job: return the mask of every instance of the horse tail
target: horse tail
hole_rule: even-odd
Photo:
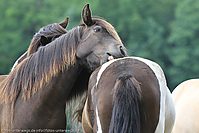
[[[112,93],[113,93],[113,108],[111,121],[109,129],[109,133],[140,133],[141,128],[140,115],[139,107],[141,99],[141,92],[140,83],[131,75],[125,74],[127,75],[121,75],[117,80]]]

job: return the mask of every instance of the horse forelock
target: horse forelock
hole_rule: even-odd
[[[105,29],[106,29],[107,32],[117,41],[122,45],[123,45],[124,48],[124,46],[118,34],[113,26],[105,20],[99,17],[94,17],[92,20],[94,24],[94,25],[98,25],[101,26]],[[80,26],[87,26],[83,23],[80,23]]]
[[[63,27],[56,23],[52,24],[51,24],[41,28],[38,33],[35,34],[28,49],[28,53],[27,56],[28,56],[33,53],[37,51],[38,47],[40,46],[40,42],[41,36],[44,36],[48,38],[49,37],[54,37],[62,35],[68,32],[63,28]]]
[[[74,28],[67,33],[62,36],[58,38],[54,41],[45,46],[40,47],[37,52],[36,52],[32,54],[28,57],[26,58],[18,65],[16,67],[9,75],[5,80],[1,82],[0,87],[0,101],[6,103],[15,102],[20,93],[22,93],[22,97],[25,99],[29,98],[40,89],[49,82],[52,78],[52,77],[57,76],[59,72],[62,72],[72,66],[76,63],[76,50],[78,43],[82,40],[79,40],[81,35],[80,34],[83,29],[83,28],[78,26],[77,28]]]

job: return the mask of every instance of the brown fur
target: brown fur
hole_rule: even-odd
[[[117,35],[116,31],[109,31],[114,30],[106,21],[98,19],[92,19],[93,25],[87,26],[89,25],[81,25],[69,31],[45,46],[41,46],[37,51],[26,58],[19,64],[16,67],[0,85],[0,98],[1,102],[0,106],[4,108],[1,116],[0,115],[2,121],[1,128],[16,129],[35,129],[40,128],[65,129],[66,122],[65,113],[66,102],[73,98],[75,96],[82,93],[87,90],[88,78],[91,72],[102,64],[108,61],[108,57],[111,55],[116,58],[124,57],[126,54],[122,47],[124,47]],[[83,19],[86,24],[89,23]]]
[[[119,59],[109,63],[103,65],[97,69],[93,73],[90,77],[89,83],[87,104],[85,106],[83,113],[82,125],[84,133],[100,132],[99,124],[101,126],[101,131],[108,133],[116,133],[120,132],[129,133],[154,133],[156,129],[157,125],[159,121],[160,109],[160,88],[158,80],[154,72],[148,65],[143,62],[133,58],[127,57],[128,58]]]
[[[67,27],[68,21],[69,18],[67,17],[64,21],[59,24],[56,23],[52,24],[46,26],[41,28],[38,33],[35,34],[34,38],[33,38],[29,48],[29,51],[26,51],[15,63],[12,69],[13,71],[15,67],[27,57],[27,55],[29,56],[37,51],[40,46],[44,46],[55,39],[63,34],[67,33],[66,32],[65,28]],[[8,126],[9,124],[8,119],[9,119],[13,118],[14,108],[15,102],[14,102],[10,105],[12,106],[7,106],[6,110],[6,114],[3,114],[7,116],[6,122]],[[0,78],[0,85],[1,83],[1,82],[9,76],[10,75],[1,75]],[[1,107],[0,107],[1,110],[3,108]],[[15,97],[14,95],[13,99]],[[0,101],[3,102],[5,101]],[[29,52],[29,55],[28,54]]]
[[[49,47],[41,47],[37,52],[37,54],[34,54],[28,58],[23,61],[14,71],[10,73],[8,78],[2,82],[0,86],[1,90],[0,89],[1,101],[7,103],[14,100],[15,101],[18,94],[21,90],[18,89],[20,88],[24,88],[23,92],[23,96],[25,99],[28,98],[37,91],[38,87],[40,88],[48,82],[52,77],[57,75],[59,73],[58,72],[62,71],[67,67],[74,64],[76,61],[76,54],[75,56],[77,44],[80,42],[80,37],[83,31],[84,27],[85,26],[80,26],[77,28],[75,28],[71,30],[68,34],[66,34],[59,38],[49,44]],[[94,21],[98,24],[105,28],[105,29],[110,32],[108,33],[116,39],[121,42],[121,41],[117,33],[114,29],[110,24],[103,20],[98,19],[94,19]],[[67,45],[62,45],[67,42],[69,44]],[[42,64],[45,64],[45,66],[41,67]],[[26,88],[30,88],[27,91]],[[75,36],[78,34],[80,36]],[[56,43],[56,45],[52,44]],[[12,88],[11,90],[9,89]]]
[[[106,29],[109,34],[116,40],[121,44],[123,44],[118,34],[115,29],[111,24],[104,20],[97,17],[96,16],[93,20],[93,23],[97,24],[95,25],[100,25],[101,26],[105,29]],[[82,25],[86,25],[83,23],[79,24]]]
[[[54,42],[50,43],[48,47],[41,47],[36,53],[25,59],[18,65],[0,85],[1,90],[0,88],[1,101],[2,101],[6,103],[12,102],[10,101],[15,102],[16,99],[19,93],[22,91],[24,99],[30,98],[32,94],[36,93],[38,88],[42,88],[53,76],[57,75],[57,73],[63,70],[67,67],[74,64],[76,61],[76,56],[75,56],[77,41],[75,41],[73,37],[75,36],[75,34],[83,27],[79,27],[72,30],[67,34],[62,37],[55,40]],[[63,45],[63,43],[66,43],[67,41],[69,45]],[[20,90],[20,89],[24,89],[25,90]],[[42,65],[45,64],[45,66]],[[71,45],[73,46],[68,46]]]
[[[41,44],[42,46],[47,45],[42,43],[41,42],[41,36],[46,36],[44,37],[50,38],[50,37],[54,38],[63,34],[67,33],[67,32],[63,27],[56,23],[54,23],[41,28],[38,33],[35,34],[32,40],[27,53],[27,56],[29,56],[37,51]],[[17,86],[21,86],[19,85],[21,84],[17,85],[12,84],[12,80],[14,80],[17,84],[17,82],[19,83],[24,80],[22,79],[20,80],[15,79],[18,77],[15,77],[9,76],[8,79],[1,84],[0,83],[1,89],[3,85],[4,86],[3,89],[0,90],[1,94],[0,95],[4,95],[2,99],[0,100],[6,103],[8,103],[8,98],[6,95],[5,93],[6,87],[9,91],[9,87],[14,86],[16,86],[16,88],[12,88],[15,89],[9,93],[11,94],[8,93],[8,96],[10,95],[10,97],[9,99],[12,101],[13,98],[16,99],[15,96],[16,98],[15,93],[18,93],[17,91]],[[27,83],[28,84],[24,84],[25,88],[26,88],[30,85],[31,87],[33,83],[30,78]],[[20,57],[20,62],[22,62],[25,58],[25,56],[24,55],[21,59]],[[13,72],[15,73],[19,73],[15,71],[19,71],[21,68],[19,67],[18,69]],[[28,97],[30,97],[31,93],[32,92],[28,92]],[[28,75],[22,77],[26,78],[24,79],[26,81]],[[9,74],[17,76],[16,74],[12,74],[12,72]],[[10,82],[10,84],[9,86],[7,82]],[[4,78],[5,80],[5,76],[3,76]],[[25,94],[24,97],[25,98],[26,98]],[[22,84],[25,83],[24,81]],[[8,76],[7,74],[6,77]],[[21,74],[20,77],[22,76]],[[6,96],[7,98],[5,98]],[[19,94],[16,94],[17,95]]]

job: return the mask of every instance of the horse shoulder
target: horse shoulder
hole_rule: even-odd
[[[88,97],[87,99],[83,110],[82,119],[82,125],[83,133],[92,133],[93,132],[93,128],[89,117],[88,106],[89,106],[88,103]]]

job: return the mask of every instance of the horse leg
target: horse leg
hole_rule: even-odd
[[[166,103],[166,109],[165,107],[166,111],[166,115],[165,128],[165,133],[171,133],[172,130],[174,125],[176,113],[175,112],[175,106],[171,95],[167,95],[165,103]]]
[[[175,107],[170,91],[167,89],[166,88],[164,92],[162,92],[161,97],[160,113],[159,120],[155,133],[171,133],[172,130],[174,125],[175,117]]]
[[[87,99],[83,110],[82,119],[82,125],[83,133],[93,133],[93,131],[91,123],[89,116],[88,109],[88,97]]]

